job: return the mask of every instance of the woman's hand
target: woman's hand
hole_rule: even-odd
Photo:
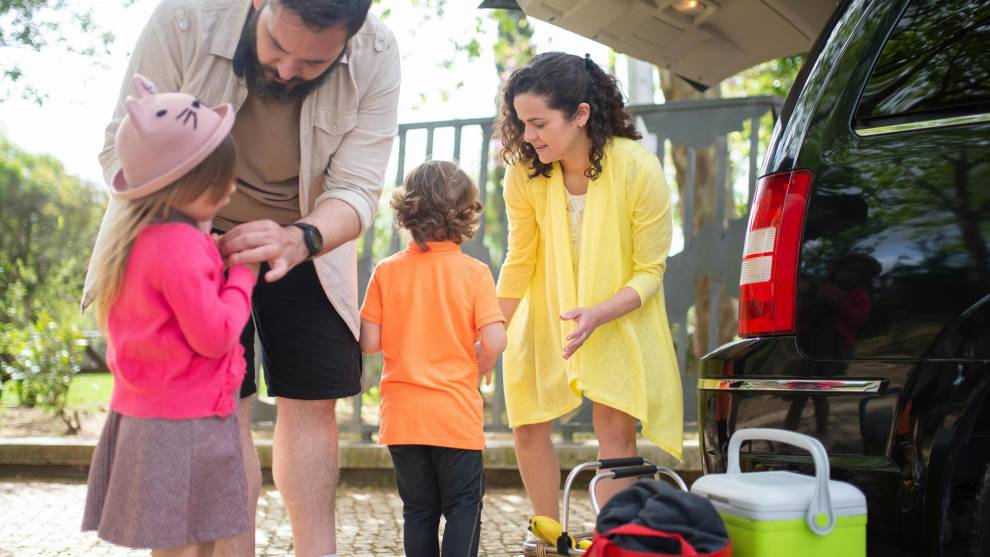
[[[492,374],[497,360],[497,356],[485,355],[480,353],[480,349],[479,347],[478,364],[478,383],[479,387],[483,383],[490,386],[492,383]]]
[[[609,299],[589,308],[576,308],[559,315],[562,320],[575,320],[575,328],[567,337],[568,344],[563,348],[563,356],[566,361],[587,340],[597,327],[623,316],[640,307],[641,301],[638,292],[629,286],[625,286]]]
[[[570,320],[575,321],[575,328],[565,339],[569,342],[563,349],[563,358],[566,360],[577,351],[603,321],[595,307],[590,308],[576,308],[559,315],[562,320]]]

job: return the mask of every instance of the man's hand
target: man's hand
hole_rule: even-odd
[[[268,282],[273,282],[282,278],[288,271],[308,258],[308,251],[305,245],[302,230],[293,226],[283,227],[270,220],[261,220],[246,223],[236,226],[220,238],[219,245],[222,254],[231,265],[268,262],[270,267],[264,278]]]

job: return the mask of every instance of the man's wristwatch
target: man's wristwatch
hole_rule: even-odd
[[[304,243],[308,251],[310,260],[321,253],[324,245],[324,241],[321,233],[317,227],[308,223],[296,222],[291,225],[302,230],[303,234]]]

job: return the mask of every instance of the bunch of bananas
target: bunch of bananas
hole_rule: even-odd
[[[538,515],[530,518],[529,526],[529,530],[538,537],[552,546],[556,546],[558,538],[562,535],[562,526],[557,520],[546,516]],[[583,539],[576,542],[572,536],[570,536],[570,546],[582,550],[586,550],[591,544],[591,540]]]

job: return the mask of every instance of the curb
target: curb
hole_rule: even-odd
[[[88,467],[96,444],[96,439],[76,439],[60,437],[27,437],[23,438],[0,438],[0,467],[62,466],[67,467]],[[340,468],[360,470],[391,470],[391,460],[386,447],[370,443],[347,441],[341,441],[340,446]],[[646,442],[638,443],[639,453],[650,460],[680,472],[701,473],[699,446],[696,440],[685,440],[683,461],[679,462],[656,447]],[[517,470],[517,462],[512,442],[504,440],[489,440],[484,459],[485,468],[495,470]],[[593,442],[583,443],[557,443],[556,448],[562,470],[569,470],[579,463],[597,459],[597,445]],[[262,467],[270,470],[272,459],[272,440],[260,439],[255,441]]]

